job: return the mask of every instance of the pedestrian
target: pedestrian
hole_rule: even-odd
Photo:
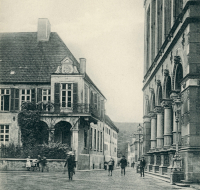
[[[72,180],[73,172],[75,175],[75,171],[74,168],[76,167],[75,160],[72,154],[70,154],[68,158],[66,160],[64,167],[66,167],[67,165],[68,170],[68,174],[69,180]]]
[[[108,168],[109,166],[108,171],[108,176],[111,174],[112,177],[113,166],[114,168],[114,161],[112,157],[108,163]]]
[[[140,159],[140,170],[141,178],[143,176],[144,178],[144,170],[146,163],[145,159],[144,158],[143,156],[141,161]]]
[[[125,168],[127,165],[127,161],[124,155],[123,154],[121,161],[120,159],[121,169],[121,175],[123,175],[123,172],[125,176]]]
[[[43,157],[40,162],[41,163],[42,171],[43,172],[46,167],[47,169],[47,162],[46,157],[43,156]]]
[[[38,168],[40,172],[40,167],[41,157],[42,156],[38,155],[37,162],[37,170]]]
[[[135,162],[133,160],[132,165],[133,169],[134,168]]]
[[[30,157],[29,155],[26,161],[26,167],[29,172],[31,168],[31,162]]]

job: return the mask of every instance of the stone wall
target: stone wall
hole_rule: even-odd
[[[0,161],[0,171],[14,171],[12,170],[19,171],[26,171],[26,159],[17,159],[1,158]],[[60,172],[58,171],[62,172],[64,167],[65,161],[64,159],[47,159],[47,165],[49,169],[50,173],[52,171]]]

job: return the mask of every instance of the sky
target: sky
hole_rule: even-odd
[[[38,18],[49,18],[52,33],[56,31],[78,61],[81,58],[86,58],[86,72],[101,91],[107,99],[106,104],[106,113],[114,122],[142,122],[143,110],[143,97],[142,90],[144,50],[144,17],[143,0],[13,0],[0,0],[0,32],[36,32]]]

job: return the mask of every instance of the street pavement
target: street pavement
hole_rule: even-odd
[[[98,171],[92,170],[94,171],[77,171],[73,177],[73,181],[69,181],[67,171],[65,175],[61,172],[19,172],[15,171],[11,172],[0,172],[0,190],[58,190],[71,189],[75,190],[78,189],[86,190],[90,189],[99,190],[123,190],[121,189],[128,190],[132,189],[135,190],[161,190],[168,189],[166,190],[179,189],[191,190],[194,188],[184,187],[180,187],[175,185],[171,185],[168,183],[154,177],[150,175],[146,175],[141,178],[139,174],[132,168],[127,168],[126,175],[121,177],[120,169],[113,170],[113,176],[108,176],[108,172],[104,170]]]

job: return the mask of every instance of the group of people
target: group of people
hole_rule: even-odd
[[[40,166],[43,173],[45,167],[47,167],[47,162],[46,157],[38,155],[38,158],[36,159],[31,160],[30,157],[31,156],[28,156],[26,164],[26,169],[30,171],[32,167],[33,172],[36,167],[40,172]],[[75,174],[75,170],[76,164],[75,157],[73,153],[74,152],[70,152],[67,157],[65,162],[64,169],[64,174],[66,171],[66,167],[68,171],[68,174],[69,180],[73,180],[72,179],[73,174]],[[122,157],[119,163],[121,167],[121,175],[125,175],[125,168],[127,167],[127,163],[128,163],[125,157],[126,156],[122,156]],[[114,167],[115,162],[113,158],[111,158],[108,163],[108,176],[112,176],[112,172]],[[140,161],[140,166],[139,164],[140,170],[140,175],[144,177],[144,169],[146,165],[146,162],[143,156],[142,159]],[[132,165],[133,169],[135,163],[133,161]]]
[[[122,156],[122,158],[119,163],[121,167],[121,175],[125,175],[126,171],[125,173],[125,169],[128,163],[125,157],[126,156]],[[144,178],[144,169],[146,165],[146,162],[143,156],[142,159],[141,158],[139,166],[140,170],[140,173],[141,177],[143,176]],[[112,177],[112,174],[112,173],[114,165],[114,159],[113,161],[112,157],[108,163],[108,175],[110,175],[110,173]],[[134,163],[133,161],[132,166],[134,169],[135,162]]]
[[[26,167],[29,172],[32,168],[32,171],[36,170],[35,169],[40,171],[40,167],[41,169],[42,173],[47,166],[47,162],[46,157],[43,156],[42,158],[39,154],[37,159],[31,159],[29,155],[26,161]],[[48,172],[48,167],[47,170]]]

